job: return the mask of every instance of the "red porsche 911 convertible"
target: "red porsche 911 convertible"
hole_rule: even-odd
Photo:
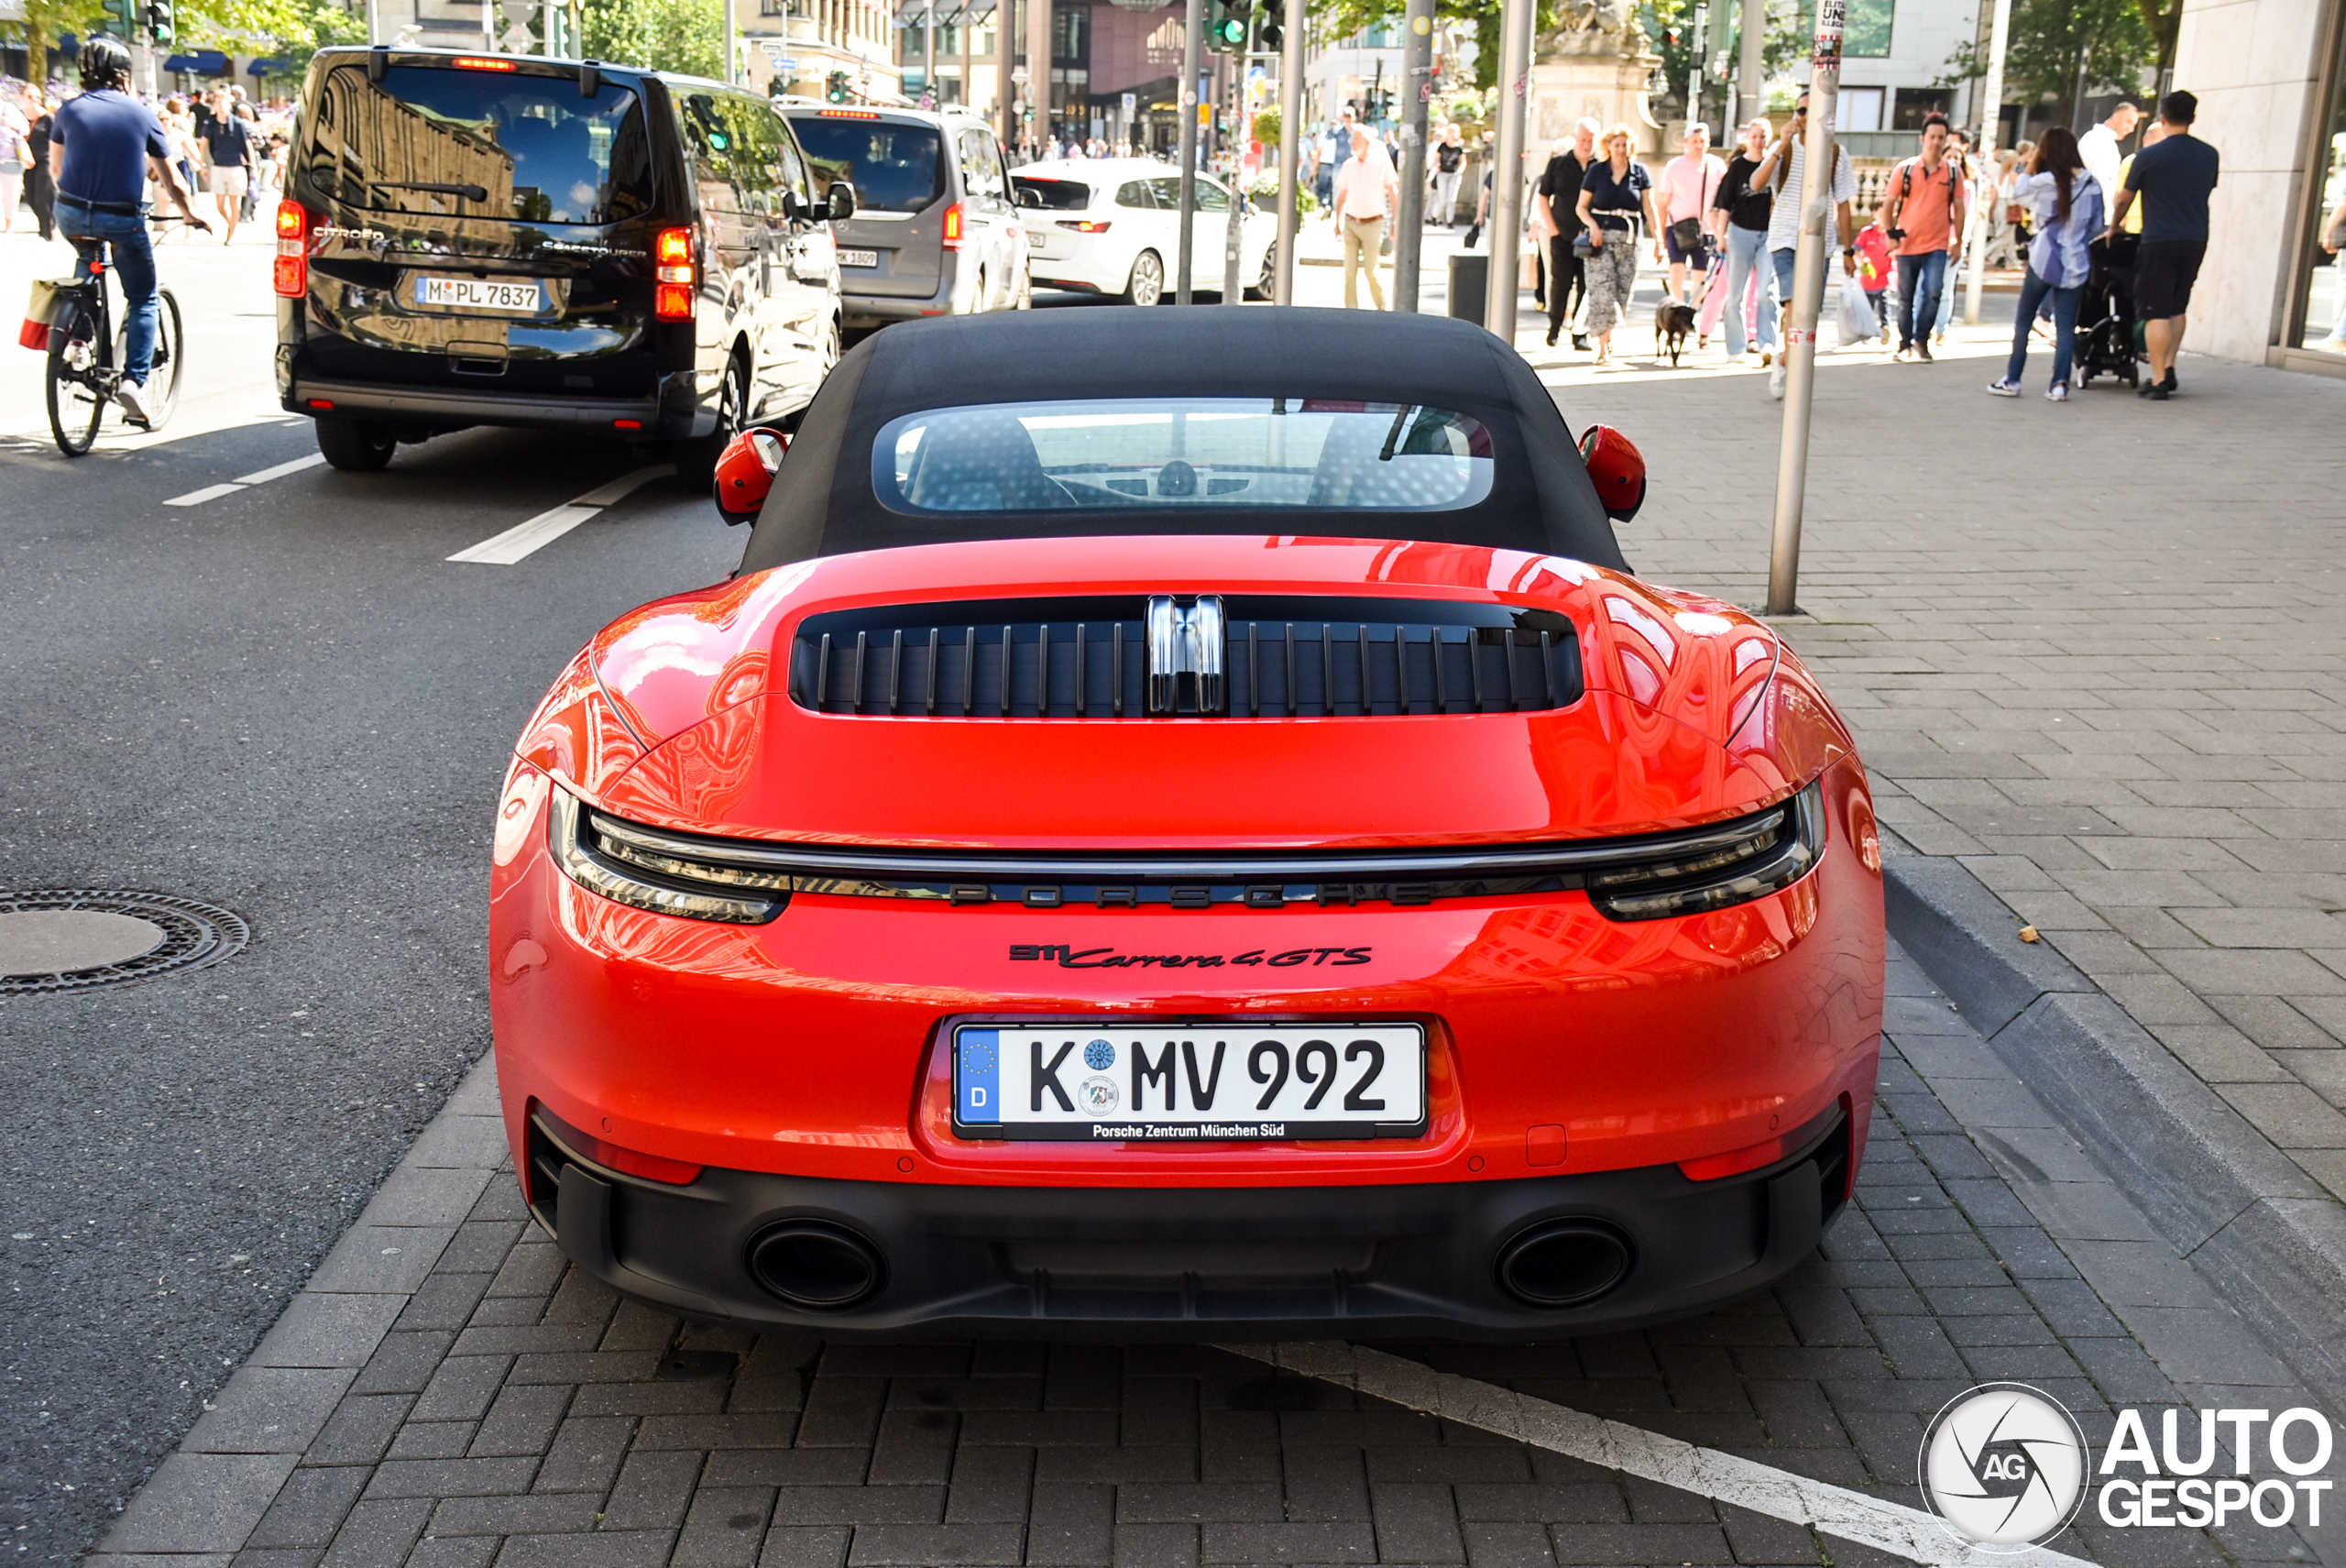
[[[1643,497],[1635,449],[1601,426],[1576,444],[1546,389],[1505,345],[1464,322],[1365,313],[1233,308],[1034,313],[895,326],[840,362],[792,435],[748,432],[719,471],[719,509],[756,517],[736,576],[625,615],[582,650],[528,723],[495,829],[491,948],[496,1047],[511,1146],[531,1210],[578,1265],[628,1295],[695,1317],[867,1334],[1529,1338],[1614,1329],[1694,1311],[1777,1278],[1808,1255],[1850,1193],[1873,1100],[1885,951],[1877,826],[1849,730],[1772,630],[1727,604],[1629,576],[1612,529]]]

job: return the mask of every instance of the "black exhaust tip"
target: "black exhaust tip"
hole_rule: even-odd
[[[862,1237],[843,1227],[817,1221],[791,1221],[771,1227],[752,1241],[748,1253],[748,1266],[753,1277],[767,1290],[795,1306],[818,1310],[845,1309],[872,1295],[883,1282],[884,1267],[881,1254]]]
[[[1512,1295],[1531,1304],[1548,1307],[1577,1306],[1593,1300],[1615,1288],[1628,1273],[1632,1255],[1626,1240],[1615,1228],[1592,1220],[1565,1220],[1540,1224],[1518,1235],[1499,1254],[1496,1268],[1499,1284]]]

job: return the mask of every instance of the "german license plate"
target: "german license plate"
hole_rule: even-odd
[[[1158,1144],[1380,1138],[1420,1135],[1427,1127],[1425,1042],[1422,1025],[1399,1023],[1144,1026],[1079,1022],[960,1025],[954,1031],[956,1131],[970,1137]]]
[[[539,280],[505,280],[423,276],[416,279],[415,300],[421,307],[528,314],[543,313],[546,289]]]
[[[877,268],[878,257],[875,250],[841,248],[837,253],[840,266],[869,269]]]

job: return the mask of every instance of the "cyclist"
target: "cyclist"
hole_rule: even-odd
[[[79,55],[83,93],[56,111],[48,153],[54,184],[57,226],[68,236],[89,236],[110,243],[126,311],[125,365],[115,397],[126,414],[142,424],[150,422],[144,393],[158,331],[158,275],[146,218],[146,181],[151,172],[192,225],[208,235],[212,227],[192,209],[189,192],[170,162],[170,144],[156,115],[126,92],[131,61],[127,47],[111,37],[90,37]],[[89,277],[91,258],[84,252],[77,268],[79,277]]]

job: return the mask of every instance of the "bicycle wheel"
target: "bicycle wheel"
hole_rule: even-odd
[[[47,365],[46,399],[50,425],[57,445],[69,458],[85,455],[94,443],[108,399],[99,390],[97,323],[85,304],[77,302],[70,310],[64,325],[52,328]]]
[[[184,367],[182,327],[175,296],[166,288],[159,291],[157,331],[145,399],[150,412],[149,431],[161,428],[173,411]]]

